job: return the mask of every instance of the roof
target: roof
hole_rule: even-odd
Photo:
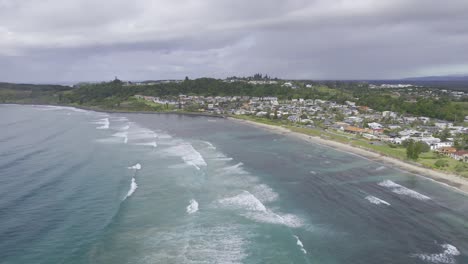
[[[367,131],[368,130],[357,127],[351,126],[347,126],[346,128],[345,126],[345,131],[358,132],[360,133],[367,132]]]

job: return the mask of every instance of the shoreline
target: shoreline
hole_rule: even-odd
[[[48,106],[65,107],[69,107],[84,110],[97,112],[102,113],[110,113],[133,114],[174,114],[192,116],[198,116],[218,118],[227,118],[223,115],[204,113],[200,112],[201,113],[194,112],[172,111],[163,111],[159,112],[155,111],[134,111],[122,110],[114,109],[116,110],[98,108],[83,106],[70,105],[50,104],[32,104],[26,103],[28,104],[16,103],[0,103],[0,105],[18,105],[41,106]]]
[[[284,127],[260,123],[253,121],[228,117],[227,119],[236,122],[268,130],[268,131],[293,137],[307,142],[332,148],[336,150],[359,156],[382,164],[426,179],[432,180],[440,184],[451,188],[465,195],[468,195],[468,179],[458,175],[437,171],[406,162],[392,157],[385,156],[381,154],[368,150],[342,143],[296,132]]]
[[[25,105],[69,107],[90,111],[105,113],[140,114],[170,114],[219,118],[224,118],[231,121],[248,125],[267,130],[274,133],[290,136],[311,143],[332,148],[337,151],[340,151],[376,162],[377,162],[395,169],[434,181],[440,184],[455,190],[465,195],[468,195],[468,179],[461,176],[444,172],[438,171],[407,162],[399,159],[383,155],[372,151],[336,141],[326,139],[316,136],[312,136],[297,132],[292,131],[289,129],[281,126],[265,124],[253,121],[227,116],[200,113],[180,112],[175,111],[167,112],[141,111],[125,111],[97,109],[90,107],[63,105],[39,104],[9,104],[12,105]]]

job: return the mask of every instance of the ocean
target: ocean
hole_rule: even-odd
[[[468,263],[468,197],[444,185],[350,154],[226,119],[168,114],[107,114],[65,107],[0,105],[0,263],[269,263],[371,264],[378,263],[406,264],[411,263],[435,263],[458,264]]]

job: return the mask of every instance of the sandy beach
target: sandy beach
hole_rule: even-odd
[[[300,133],[292,131],[283,127],[259,123],[252,121],[233,118],[227,118],[233,121],[269,130],[269,131],[298,138],[310,143],[317,144],[330,147],[336,150],[350,153],[381,163],[386,166],[398,169],[423,177],[433,180],[448,187],[455,189],[467,195],[468,195],[468,179],[462,177],[457,175],[447,173],[426,168],[413,164],[394,158],[382,155],[368,150],[342,143]]]

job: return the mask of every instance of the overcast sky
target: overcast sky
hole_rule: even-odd
[[[0,0],[0,81],[19,82],[54,82],[108,80],[116,76],[125,80],[170,79],[209,77],[246,76],[258,72],[284,78],[335,79],[368,79],[409,77],[427,75],[468,74],[468,0],[233,0],[229,1],[219,0]]]

